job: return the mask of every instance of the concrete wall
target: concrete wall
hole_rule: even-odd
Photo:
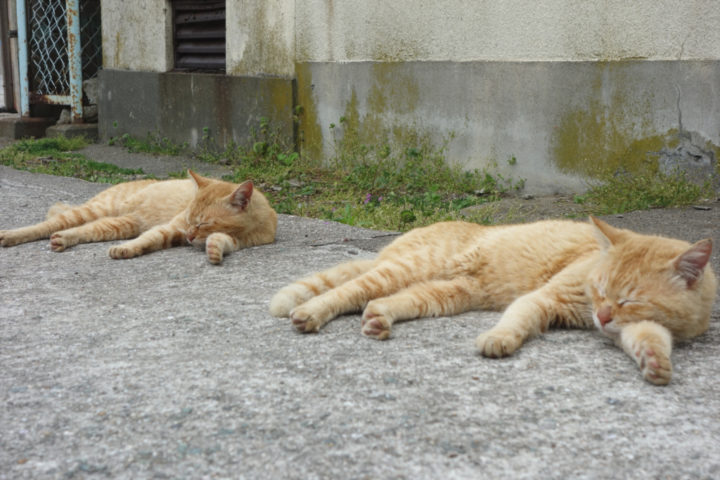
[[[441,2],[430,0],[368,0],[361,2],[350,0],[296,0],[297,59],[301,62],[408,61],[572,61],[637,59],[660,60],[720,58],[720,9],[716,0],[634,0],[630,2],[623,0],[588,1],[584,0],[445,0]]]
[[[269,76],[293,77],[295,57],[295,6],[294,2],[286,0],[241,0],[226,2],[227,50],[227,74],[234,75]]]
[[[139,72],[105,69],[100,72],[99,135],[106,140],[126,133],[143,138],[149,133],[165,137],[178,144],[187,143],[192,146],[199,146],[207,137],[220,146],[248,139],[252,129],[258,126],[262,118],[268,118],[288,139],[294,135],[292,118],[293,100],[293,82],[288,79],[275,78],[241,77],[213,74],[203,74]]]
[[[150,72],[164,72],[170,70],[173,65],[171,12],[169,1],[165,0],[102,0],[101,5],[103,57],[103,67],[108,69]]]
[[[716,0],[670,1],[651,0],[590,2],[583,0],[509,1],[477,0],[397,0],[391,3],[383,0],[246,0],[227,2],[227,76],[295,79],[294,102],[304,107],[298,131],[305,154],[326,157],[331,151],[331,125],[347,114],[356,117],[368,142],[401,141],[410,133],[430,136],[437,144],[454,135],[447,149],[450,160],[474,168],[497,163],[508,175],[526,179],[531,192],[579,190],[594,165],[628,166],[631,170],[647,160],[648,152],[660,150],[678,130],[692,131],[715,146],[720,145],[720,13]],[[117,71],[163,72],[173,67],[169,41],[169,1],[103,0],[103,39],[106,80]],[[188,91],[167,92],[168,101],[174,95],[188,99]],[[506,160],[512,156],[518,160],[512,167]],[[218,109],[213,104],[196,108]],[[108,126],[113,118],[101,119]]]

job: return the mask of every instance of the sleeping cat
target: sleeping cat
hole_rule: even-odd
[[[270,314],[289,318],[300,332],[315,332],[339,314],[362,310],[362,334],[377,339],[387,339],[393,322],[421,317],[451,315],[475,309],[505,310],[500,320],[493,328],[477,337],[476,345],[482,355],[501,358],[515,352],[525,340],[552,327],[596,328],[611,338],[637,362],[645,379],[655,384],[667,384],[672,376],[670,357],[673,339],[685,339],[699,335],[707,329],[716,291],[716,279],[708,263],[712,247],[711,239],[702,240],[692,245],[679,240],[642,235],[613,227],[591,216],[591,222],[545,221],[528,224],[488,227],[462,222],[445,222],[410,231],[382,250],[376,260],[362,260],[345,263],[282,288],[270,301]]]
[[[224,254],[246,247],[271,243],[275,240],[277,216],[262,193],[254,188],[252,181],[236,184],[203,177],[188,169],[190,178],[178,180],[142,180],[118,184],[100,193],[82,205],[73,207],[61,203],[51,207],[45,221],[32,226],[0,231],[0,245],[7,247],[49,237],[52,251],[60,252],[71,246],[82,243],[134,238],[130,241],[109,248],[109,256],[116,259],[130,258],[154,251],[188,243],[205,248],[209,261],[214,264],[221,264]]]

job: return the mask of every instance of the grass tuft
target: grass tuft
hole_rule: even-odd
[[[88,145],[88,141],[82,137],[67,138],[59,136],[39,139],[25,139],[14,143],[0,150],[0,164],[35,173],[41,173],[78,178],[88,181],[113,184],[132,179],[144,172],[140,169],[130,169],[122,168],[112,164],[98,162],[88,159],[76,151]]]
[[[654,174],[622,174],[606,176],[601,183],[592,186],[585,195],[575,197],[575,202],[587,204],[594,214],[601,215],[615,214],[637,210],[686,206],[708,198],[714,198],[715,193],[710,179],[702,185],[698,185],[689,181],[682,173],[670,175],[656,173]]]

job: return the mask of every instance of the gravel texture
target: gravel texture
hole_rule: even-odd
[[[0,478],[285,478],[289,479],[432,478],[720,478],[720,327],[717,307],[708,333],[674,350],[674,378],[668,387],[655,387],[643,381],[631,360],[608,340],[593,331],[553,331],[526,344],[515,356],[500,360],[480,358],[473,349],[473,338],[498,320],[497,313],[473,312],[451,318],[418,320],[395,325],[391,340],[380,342],[361,337],[359,315],[341,317],[316,334],[298,334],[287,319],[272,318],[266,310],[272,293],[295,278],[349,259],[370,257],[393,237],[388,234],[322,221],[281,215],[277,243],[230,254],[220,267],[209,264],[201,251],[186,247],[157,252],[131,260],[111,260],[107,255],[108,244],[87,244],[53,254],[46,240],[0,250]],[[104,187],[82,181],[27,173],[0,166],[0,229],[38,222],[55,201],[82,202]],[[614,225],[694,240],[717,236],[720,205],[712,204],[710,210],[659,210],[606,218]],[[718,271],[718,254],[711,259]]]

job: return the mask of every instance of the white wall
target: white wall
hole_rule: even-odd
[[[572,61],[629,59],[676,60],[720,59],[720,3],[716,0],[614,0],[600,1],[578,0],[393,0],[239,0],[227,1],[227,64],[229,74],[272,75],[293,76],[295,62],[412,61]],[[109,68],[148,71],[166,71],[172,68],[170,4],[168,0],[102,0],[104,67]]]
[[[290,77],[294,76],[295,3],[288,0],[237,0],[226,2],[227,49],[226,54],[227,74],[232,75],[266,75]]]
[[[171,11],[169,0],[101,0],[103,67],[109,69],[127,70],[151,72],[163,72],[172,69],[173,61]]]
[[[694,59],[720,59],[720,3],[716,0],[608,0],[602,1],[580,0],[364,0],[296,0],[297,61],[303,62],[354,61],[572,61],[642,58],[653,60]]]

